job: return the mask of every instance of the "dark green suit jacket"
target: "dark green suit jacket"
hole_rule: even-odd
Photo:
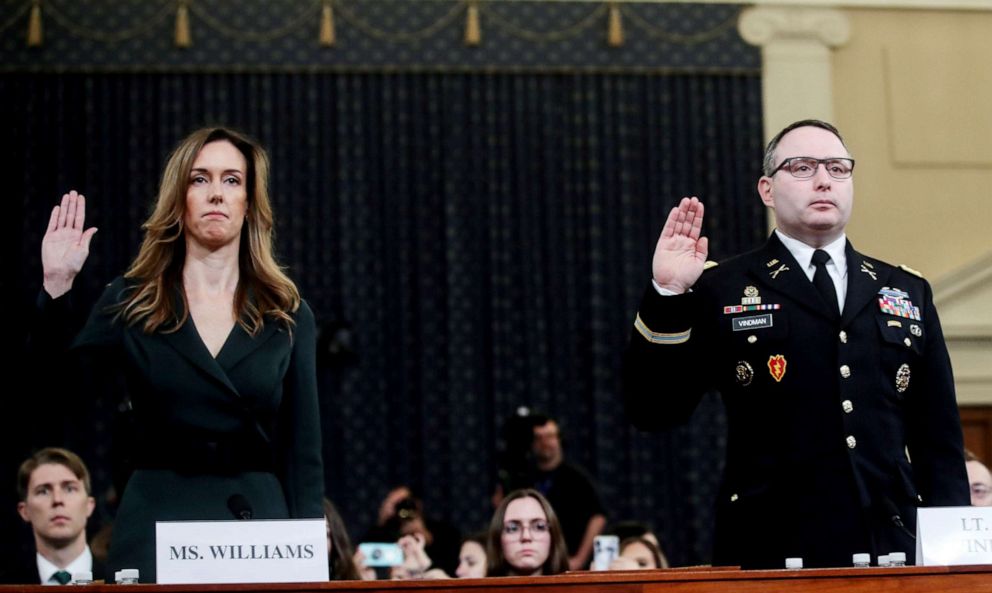
[[[254,519],[322,518],[323,475],[315,364],[315,326],[313,314],[304,301],[294,316],[295,323],[289,332],[284,324],[269,320],[254,338],[236,324],[215,360],[199,337],[191,317],[176,331],[147,334],[138,326],[126,326],[115,318],[114,304],[120,303],[127,285],[120,277],[107,287],[71,347],[86,360],[95,356],[107,360],[124,374],[136,421],[138,438],[133,456],[137,470],[127,483],[115,521],[108,568],[110,574],[122,568],[139,568],[142,582],[154,582],[154,521],[235,519],[230,497],[239,495]],[[66,297],[55,300],[40,298],[50,336],[68,308]]]

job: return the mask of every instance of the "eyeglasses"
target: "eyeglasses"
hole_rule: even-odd
[[[797,178],[811,178],[816,174],[819,164],[823,164],[826,171],[833,179],[847,179],[852,177],[855,160],[848,158],[838,158],[820,159],[812,157],[792,157],[784,160],[768,177],[772,176],[779,171],[785,169],[793,176]]]
[[[524,525],[522,522],[513,520],[506,522],[503,527],[503,533],[508,536],[517,537],[522,537],[524,530],[528,530],[532,537],[545,536],[549,531],[549,523],[545,520],[538,519],[530,521],[529,525]]]

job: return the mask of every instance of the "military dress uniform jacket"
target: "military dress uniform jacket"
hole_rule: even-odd
[[[962,438],[950,363],[929,284],[916,274],[859,254],[847,243],[848,288],[841,320],[834,319],[823,299],[787,249],[774,234],[762,248],[705,270],[689,294],[662,297],[649,285],[641,304],[624,361],[624,395],[627,414],[636,426],[647,429],[671,427],[686,421],[706,390],[720,390],[727,412],[728,436],[724,476],[717,503],[714,563],[750,567],[782,567],[785,557],[803,557],[806,566],[850,566],[852,553],[905,551],[913,559],[916,506],[969,505],[969,490],[963,462]]]
[[[246,511],[255,519],[322,518],[322,499],[324,487],[315,363],[315,324],[312,312],[304,301],[295,314],[291,334],[281,322],[268,320],[255,338],[236,325],[215,359],[207,350],[190,317],[177,331],[146,334],[139,325],[127,326],[115,317],[114,306],[122,301],[127,282],[120,277],[107,287],[71,347],[88,364],[105,364],[123,373],[138,428],[132,455],[136,469],[128,481],[116,515],[108,563],[108,573],[125,568],[139,568],[141,582],[155,582],[155,522],[183,520],[233,520],[236,512]],[[68,316],[68,296],[53,300],[43,292],[38,301],[42,312],[40,332],[51,337],[59,333],[58,325]],[[181,295],[176,295],[177,305],[182,306]]]

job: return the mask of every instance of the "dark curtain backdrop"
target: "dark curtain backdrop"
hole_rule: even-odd
[[[271,149],[279,254],[325,328],[345,321],[354,329],[354,362],[322,355],[320,373],[327,489],[356,535],[368,527],[387,488],[404,481],[421,488],[429,511],[471,532],[488,521],[499,425],[520,405],[538,408],[561,418],[567,454],[597,477],[613,519],[642,519],[654,523],[676,565],[708,561],[712,502],[721,468],[725,427],[720,403],[708,396],[690,426],[664,434],[642,435],[629,426],[620,407],[618,368],[638,300],[649,279],[651,253],[667,211],[683,195],[699,195],[706,203],[712,259],[756,246],[765,235],[765,217],[753,188],[761,158],[760,79],[757,74],[481,73],[437,72],[401,73],[324,72],[316,73],[9,73],[1,77],[0,176],[4,181],[2,298],[19,345],[26,332],[29,308],[40,286],[39,244],[51,207],[63,192],[76,187],[89,197],[88,223],[101,228],[75,293],[87,302],[133,258],[167,153],[181,137],[200,124],[227,123],[254,134]],[[42,379],[5,396],[11,412],[4,420],[3,476],[13,476],[18,463],[33,447],[68,443],[91,461],[100,493],[109,484],[117,393],[86,394],[88,386],[47,380],[61,375],[58,361],[28,361],[16,352],[7,356],[8,376]],[[46,390],[67,384],[98,404],[56,411],[46,405]]]

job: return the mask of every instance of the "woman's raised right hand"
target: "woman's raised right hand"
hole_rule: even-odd
[[[90,241],[98,229],[94,227],[84,230],[85,214],[85,197],[73,190],[63,195],[61,203],[53,208],[47,230],[43,238],[41,251],[43,270],[43,282],[45,291],[53,298],[57,298],[70,290],[76,276],[82,268],[88,256]]]

